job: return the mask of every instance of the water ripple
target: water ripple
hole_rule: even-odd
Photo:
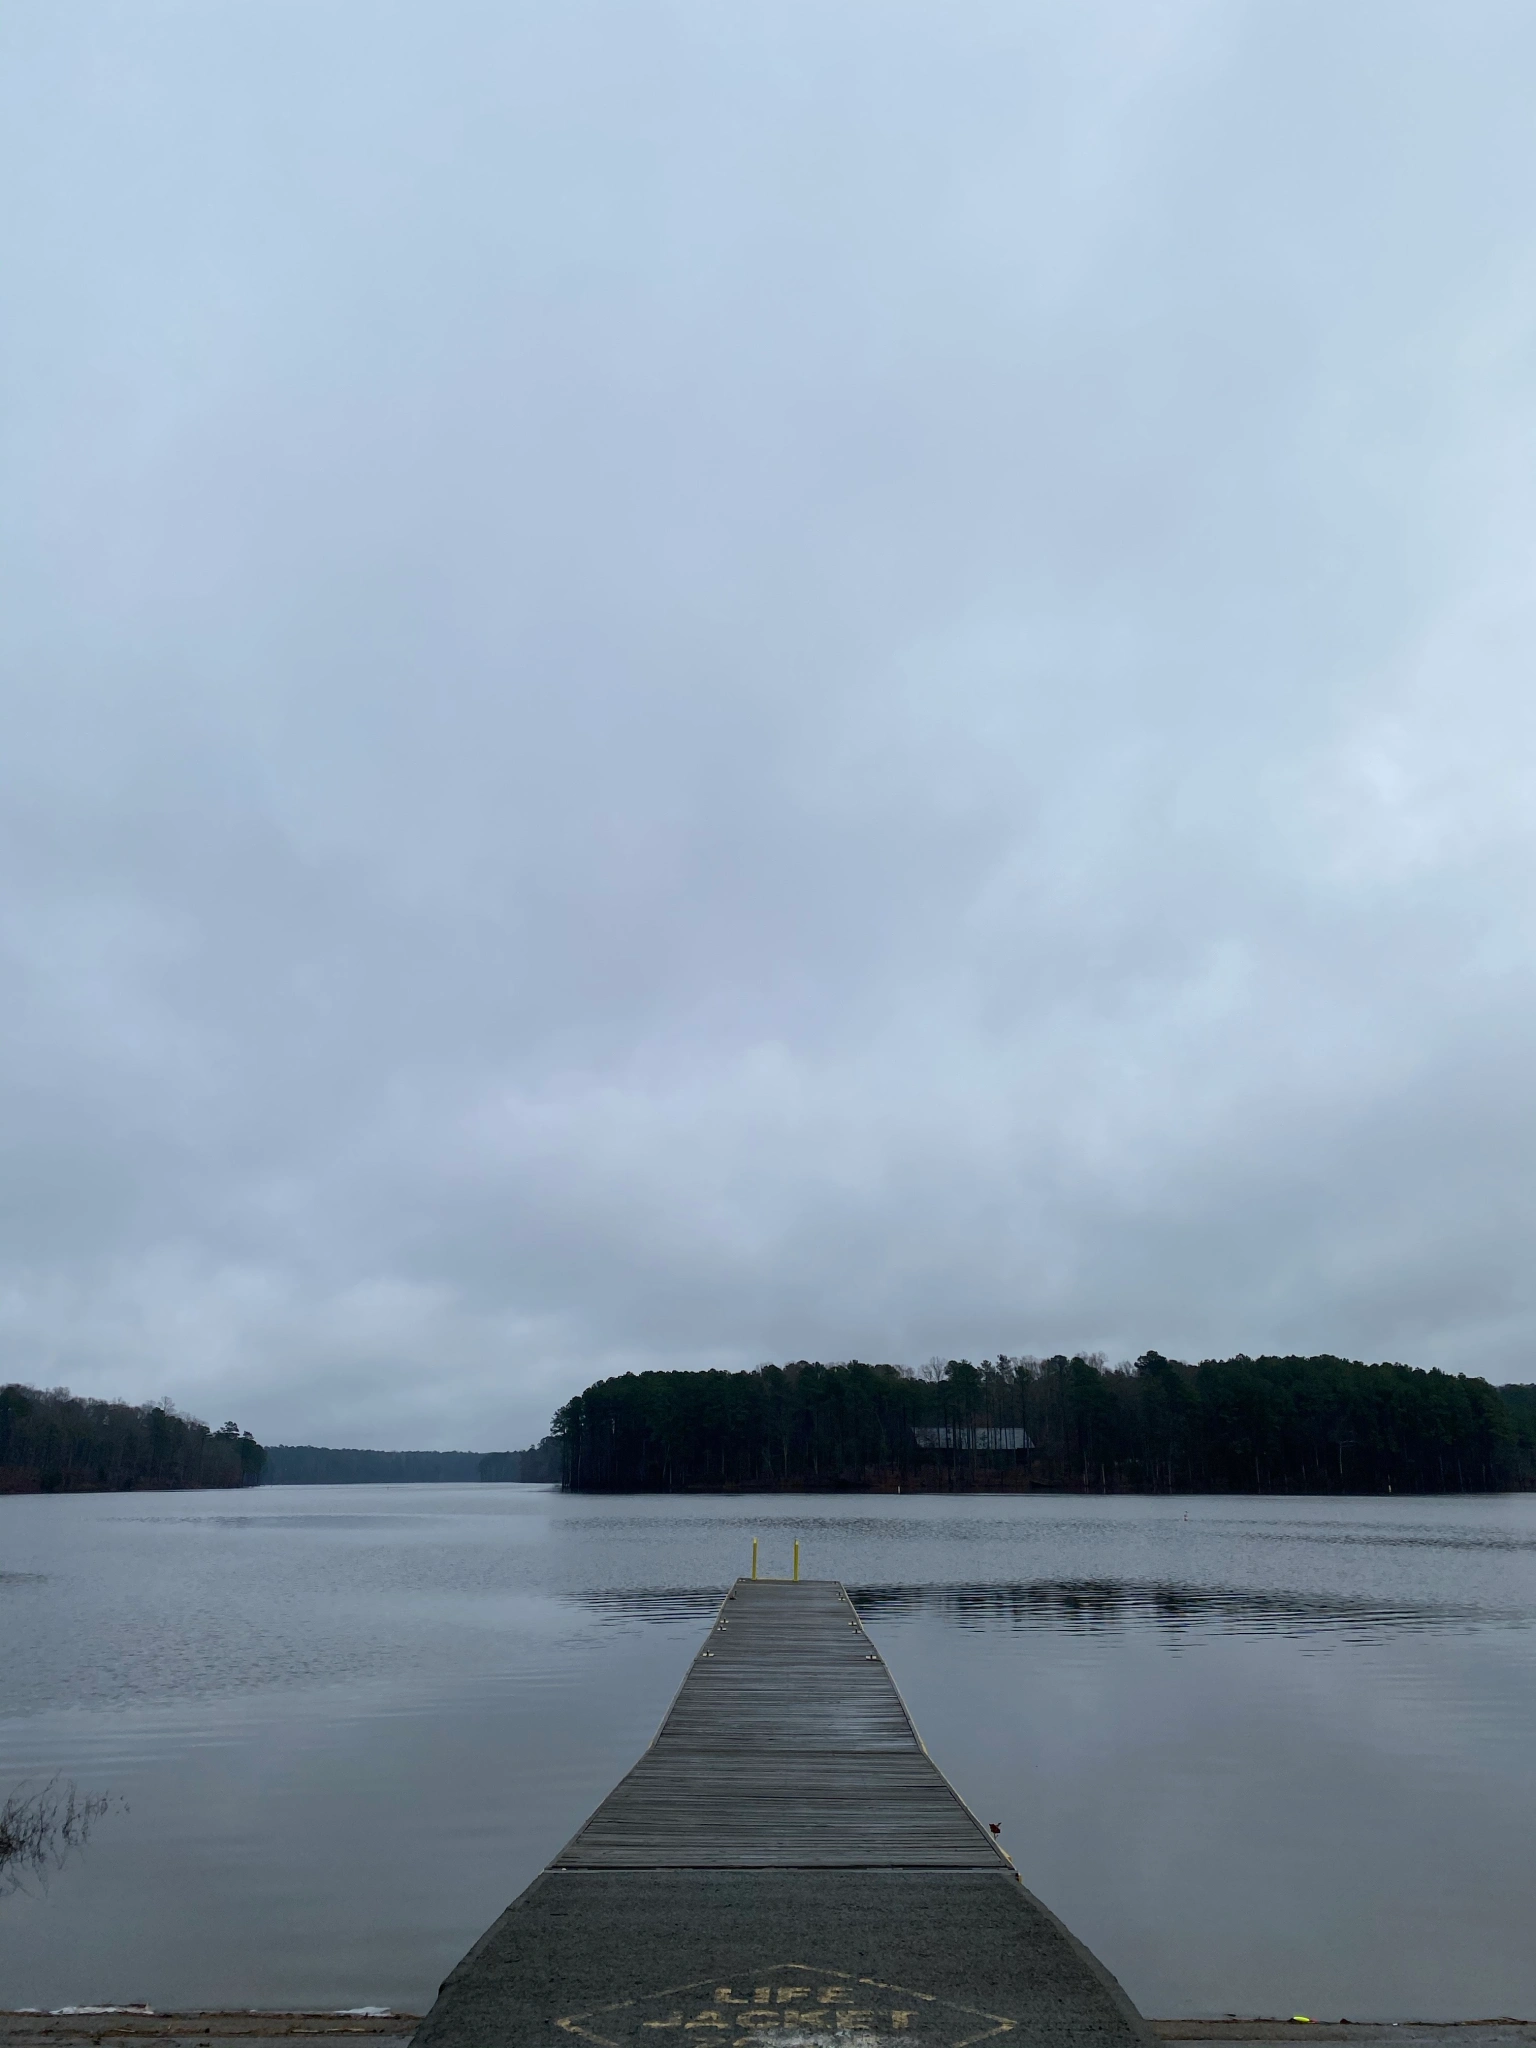
[[[1300,1636],[1343,1633],[1357,1640],[1408,1631],[1529,1626],[1536,1617],[1525,1611],[1471,1602],[1388,1601],[1238,1587],[1217,1587],[1158,1581],[1084,1579],[1035,1581],[1007,1584],[871,1586],[848,1589],[861,1613],[872,1619],[924,1612],[965,1625],[1096,1633],[1129,1626],[1149,1626],[1166,1631],[1204,1630],[1216,1634]]]

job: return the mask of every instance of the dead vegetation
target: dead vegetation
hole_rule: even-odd
[[[0,1897],[35,1884],[46,1886],[49,1876],[63,1865],[71,1853],[85,1845],[94,1825],[114,1803],[107,1795],[83,1796],[73,1781],[63,1781],[56,1775],[37,1791],[16,1790],[0,1806]]]

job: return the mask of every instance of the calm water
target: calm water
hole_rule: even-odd
[[[0,1790],[59,1771],[122,1802],[46,1891],[0,1899],[0,2006],[143,2000],[158,2006],[426,2006],[446,1969],[574,1830],[652,1735],[723,1588],[762,1535],[764,1570],[785,1569],[797,1533],[807,1572],[851,1585],[934,1756],[982,1818],[997,1821],[1025,1879],[1112,1967],[1145,2012],[1451,2017],[1536,2014],[1536,1497],[1446,1501],[569,1499],[542,1488],[412,1487],[266,1489],[254,1494],[0,1499]]]

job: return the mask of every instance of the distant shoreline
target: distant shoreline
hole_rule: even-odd
[[[1098,1494],[1366,1495],[1524,1492],[1536,1487],[1536,1386],[1495,1387],[1476,1377],[1331,1356],[1236,1356],[1191,1364],[1148,1351],[1132,1363],[1109,1367],[1100,1355],[935,1360],[920,1373],[893,1363],[795,1361],[744,1371],[649,1371],[600,1380],[565,1404],[554,1419],[563,1482],[572,1492],[901,1491]]]

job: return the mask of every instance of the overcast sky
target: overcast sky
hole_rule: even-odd
[[[0,19],[4,589],[0,591],[0,1377],[179,1404],[277,1441],[484,1448],[528,1442],[588,1379],[629,1368],[1099,1348],[1115,1358],[1315,1349],[1536,1379],[1536,10],[1518,4],[953,0],[130,0],[14,0]]]

